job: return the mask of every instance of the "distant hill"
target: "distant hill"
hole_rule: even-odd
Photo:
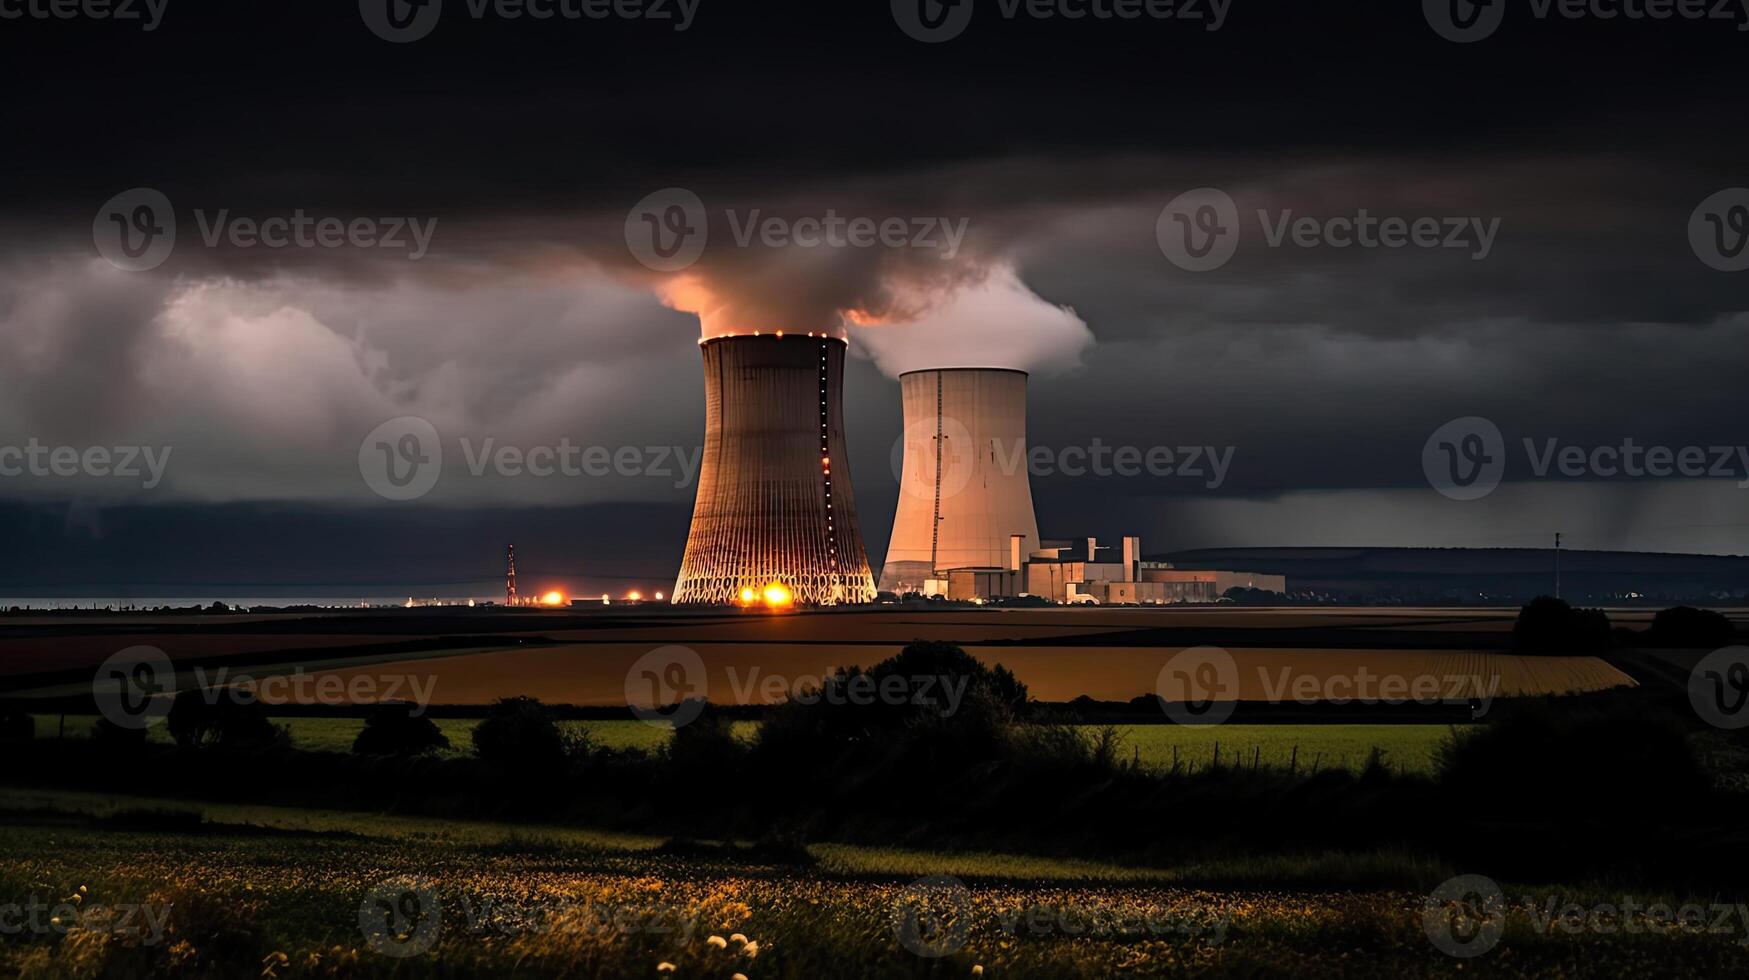
[[[1316,548],[1202,549],[1149,556],[1149,560],[1170,562],[1183,569],[1218,569],[1287,575],[1290,591],[1372,600],[1401,599],[1478,602],[1521,601],[1554,591],[1554,550],[1550,549]],[[1575,601],[1724,601],[1749,599],[1749,557],[1651,553],[1562,550],[1560,557],[1563,596]]]

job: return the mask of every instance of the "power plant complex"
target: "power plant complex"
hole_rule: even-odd
[[[827,333],[714,336],[701,342],[705,373],[706,431],[691,527],[672,601],[676,604],[818,606],[874,602],[878,597],[856,513],[844,437],[842,390],[847,341]],[[904,422],[901,489],[879,591],[973,601],[1032,597],[1060,603],[1154,604],[1217,601],[1228,587],[1286,592],[1281,576],[1185,570],[1142,560],[1140,538],[1124,537],[1120,555],[1103,555],[1095,538],[1056,542],[1040,540],[1030,487],[1025,372],[1011,369],[946,367],[908,372],[900,377]]]

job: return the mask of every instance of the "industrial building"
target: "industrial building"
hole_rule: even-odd
[[[1115,555],[1091,537],[1073,542],[1048,542],[1046,547],[1027,552],[1024,548],[1024,535],[1012,535],[1009,558],[1003,567],[974,567],[949,569],[930,578],[921,592],[959,601],[985,601],[1032,596],[1063,604],[1135,604],[1215,603],[1229,588],[1247,588],[1286,593],[1287,587],[1285,576],[1237,572],[1174,569],[1169,563],[1142,560],[1140,537],[1125,537]]]
[[[1026,417],[1027,373],[1009,369],[948,368],[909,372],[900,376],[904,426],[900,494],[879,588],[894,593],[921,592],[940,569],[1007,568],[1011,535],[1020,534],[1028,551],[1039,543],[1027,468]]]
[[[802,606],[871,602],[877,594],[858,522],[848,471],[842,411],[843,369],[848,343],[837,336],[778,334],[715,337],[702,341],[706,397],[706,431],[692,523],[672,601],[678,604],[736,604],[775,594]]]

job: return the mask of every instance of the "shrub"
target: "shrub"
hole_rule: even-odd
[[[0,740],[11,741],[27,741],[35,738],[35,723],[32,716],[21,711],[0,711]]]
[[[450,742],[430,718],[412,713],[414,705],[399,700],[378,704],[366,718],[364,725],[352,746],[352,753],[363,755],[413,756],[450,747]]]
[[[1612,633],[1607,615],[1600,609],[1575,610],[1563,600],[1543,595],[1522,608],[1513,630],[1513,650],[1521,654],[1579,656],[1594,655],[1605,652],[1610,648]]]
[[[1731,620],[1719,612],[1682,606],[1662,610],[1656,614],[1644,640],[1647,646],[1661,647],[1714,649],[1734,644],[1736,637],[1736,630]]]
[[[113,749],[122,750],[133,750],[145,745],[148,733],[145,727],[130,727],[119,725],[106,718],[100,718],[92,728],[92,737],[97,743]]]
[[[242,751],[256,751],[284,747],[290,743],[286,730],[272,723],[263,704],[257,700],[241,696],[233,692],[190,689],[178,693],[166,718],[167,728],[179,747],[188,750],[215,748]]]
[[[568,739],[550,710],[537,699],[520,696],[498,700],[491,706],[486,717],[474,728],[471,738],[476,754],[487,764],[520,773],[548,770],[564,766],[578,740]]]
[[[1678,721],[1628,692],[1593,696],[1548,698],[1497,705],[1489,722],[1455,734],[1437,753],[1437,779],[1450,791],[1478,802],[1489,798],[1520,813],[1540,805],[1628,824],[1628,814],[1645,809],[1663,810],[1706,794],[1709,782]]]

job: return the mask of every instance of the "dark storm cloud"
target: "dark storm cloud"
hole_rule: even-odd
[[[70,442],[150,438],[181,447],[165,491],[172,500],[281,500],[380,505],[358,481],[357,444],[373,426],[400,413],[429,417],[448,438],[696,446],[699,430],[694,318],[663,308],[656,293],[669,280],[636,263],[622,239],[628,210],[653,190],[688,187],[713,211],[713,242],[696,271],[731,291],[749,319],[810,323],[843,309],[883,311],[1013,274],[1041,312],[1068,310],[1099,342],[1055,347],[1032,384],[1035,442],[1236,446],[1232,478],[1213,493],[1173,481],[1040,479],[1041,519],[1056,530],[1101,512],[1157,527],[1162,504],[1280,502],[1281,521],[1203,510],[1202,534],[1286,527],[1318,508],[1281,502],[1300,492],[1414,490],[1426,434],[1460,414],[1492,417],[1509,437],[1741,443],[1744,286],[1696,261],[1685,236],[1688,213],[1711,192],[1743,183],[1743,35],[1718,24],[1519,20],[1484,44],[1454,45],[1433,34],[1416,4],[1236,4],[1219,32],[1169,23],[1032,22],[981,15],[964,37],[938,46],[906,39],[883,4],[705,4],[688,32],[643,23],[472,20],[452,10],[428,39],[391,46],[363,27],[354,4],[178,4],[150,35],[92,22],[9,22],[0,34],[0,75],[20,97],[0,109],[13,147],[0,161],[1,442],[38,435]],[[964,219],[962,251],[813,252],[732,247],[721,215],[795,217],[823,214]],[[1485,260],[1446,250],[1267,247],[1254,212],[1324,217],[1369,213],[1499,220],[1498,236]],[[436,220],[430,254],[418,261],[381,249],[204,248],[194,212],[261,219],[297,210],[318,216]],[[93,261],[91,219],[111,194],[140,185],[163,190],[181,217],[176,254],[152,273],[125,275]],[[1247,226],[1234,260],[1212,273],[1176,269],[1155,242],[1155,219],[1176,194],[1208,185],[1231,193]],[[852,384],[853,463],[874,548],[892,500],[887,455],[899,421],[891,385],[861,364]],[[458,508],[640,499],[684,508],[691,491],[636,482],[446,481],[428,502]],[[1676,502],[1585,503],[1624,527]],[[1412,540],[1426,521],[1405,510],[1389,531]]]

